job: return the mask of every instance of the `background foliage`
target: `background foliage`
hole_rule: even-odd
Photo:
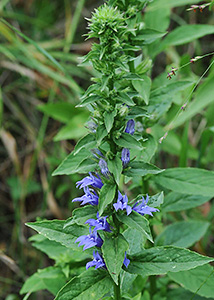
[[[55,293],[58,289],[57,284],[64,285],[68,258],[75,254],[58,244],[53,244],[52,253],[45,245],[45,239],[36,236],[31,238],[32,244],[44,252],[48,252],[50,259],[33,248],[26,239],[33,234],[24,225],[24,223],[41,219],[64,219],[69,217],[76,204],[72,204],[70,200],[80,194],[74,184],[81,176],[75,175],[51,177],[52,173],[63,159],[74,147],[77,140],[87,132],[84,124],[89,118],[88,112],[83,108],[74,108],[79,102],[79,97],[89,85],[93,70],[88,66],[77,67],[79,62],[78,57],[87,54],[91,45],[91,41],[85,41],[82,35],[87,32],[84,17],[90,17],[94,7],[98,7],[103,1],[61,1],[49,0],[39,1],[3,0],[0,4],[0,71],[0,100],[1,142],[0,146],[1,164],[0,168],[1,210],[1,268],[0,279],[2,286],[0,297],[10,299],[22,299],[18,294],[23,282],[39,268],[50,267],[45,271],[58,279],[51,292]],[[172,66],[177,68],[189,62],[192,57],[199,56],[213,51],[214,15],[207,7],[201,12],[185,11],[190,5],[200,1],[176,1],[158,0],[151,4],[144,13],[144,21],[149,28],[170,33],[160,42],[156,42],[146,47],[144,64],[140,67],[150,70],[153,81],[152,90],[141,96],[146,99],[151,99],[151,110],[161,121],[146,132],[154,136],[150,143],[155,155],[151,161],[162,168],[194,167],[213,170],[214,160],[214,145],[213,141],[214,127],[214,95],[213,91],[214,71],[212,66],[201,80],[185,110],[178,114],[181,106],[187,99],[193,86],[210,65],[212,56],[207,56],[178,70],[176,76],[169,81],[166,77]],[[213,256],[213,221],[214,212],[211,199],[213,195],[213,185],[211,181],[209,191],[195,174],[182,174],[184,178],[182,185],[178,177],[177,190],[168,194],[162,205],[164,225],[158,219],[154,221],[156,233],[161,233],[155,241],[156,245],[173,245],[191,248],[202,254]],[[173,170],[168,170],[167,174],[161,175],[158,181],[166,190],[170,188],[170,178],[174,178]],[[43,290],[35,294],[31,299],[52,299],[51,295]],[[46,279],[48,275],[41,272],[36,275],[44,289],[49,285]],[[179,284],[184,284],[182,274],[172,273],[167,280],[172,279]],[[190,292],[181,289],[179,296],[183,293],[188,300],[188,293],[195,291],[189,279],[189,286],[185,286]],[[130,195],[140,193],[138,183],[133,183],[129,190]],[[187,229],[186,240],[179,241],[180,228]],[[194,195],[181,200],[178,193],[189,194],[190,188]],[[190,279],[202,272],[199,268],[190,271]],[[193,179],[192,185],[185,186],[185,175]],[[53,260],[60,266],[58,270],[52,270]],[[161,143],[157,143],[168,129],[168,135]],[[206,289],[200,296],[212,297]],[[155,37],[148,34],[146,44],[150,40]],[[184,83],[180,86],[175,85],[178,79]],[[168,295],[169,299],[176,299],[176,295]],[[204,274],[210,271],[202,267]]]

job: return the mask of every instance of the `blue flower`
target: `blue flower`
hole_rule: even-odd
[[[129,215],[132,211],[131,205],[130,207],[128,204],[128,200],[127,195],[123,196],[122,195],[119,191],[118,194],[118,198],[117,202],[113,204],[114,207],[117,212],[119,209],[122,210],[126,209],[127,215]]]
[[[142,215],[143,217],[146,214],[148,214],[152,216],[153,216],[152,212],[160,211],[156,208],[150,207],[147,205],[149,198],[148,194],[146,197],[146,201],[144,197],[142,197],[142,201],[138,201],[133,207],[133,210]]]
[[[103,217],[99,217],[99,212],[97,212],[97,220],[93,219],[90,219],[85,222],[85,224],[89,224],[91,226],[89,227],[95,226],[94,231],[101,230],[108,231],[106,232],[111,232],[110,226],[108,222],[107,221],[107,216]]]
[[[100,159],[100,157],[103,157],[104,159],[104,156],[100,150],[96,148],[92,149],[91,150],[91,151],[93,155],[96,159]]]
[[[101,172],[105,177],[109,177],[110,173],[106,162],[105,160],[101,158],[99,161],[99,165],[101,170]]]
[[[95,177],[91,172],[89,172],[89,176],[88,176],[84,178],[80,181],[77,182],[76,185],[78,188],[83,188],[90,185],[95,188],[99,188],[100,189],[103,185],[102,181],[99,175],[98,176],[97,172]]]
[[[92,206],[98,205],[98,202],[99,198],[97,194],[94,190],[90,190],[88,187],[84,187],[84,189],[85,195],[84,195],[80,197],[78,197],[72,200],[72,202],[80,202],[82,201],[81,205],[84,205],[88,203],[89,204],[94,205]]]
[[[123,263],[125,266],[127,268],[130,262],[130,261],[126,256],[126,250],[125,253],[125,257]]]
[[[93,253],[94,259],[86,264],[86,269],[87,269],[91,267],[95,266],[95,269],[102,268],[106,268],[105,262],[104,261],[102,257],[98,252],[98,250],[96,254],[95,250]]]
[[[130,161],[130,153],[129,149],[125,148],[123,148],[122,151],[121,155],[121,159],[123,164],[123,168],[124,166],[125,168]]]
[[[133,135],[135,131],[135,121],[132,119],[130,119],[127,123],[126,127],[125,132],[130,134]]]
[[[96,133],[96,130],[98,125],[94,122],[91,120],[87,123],[87,127],[91,132]]]
[[[92,234],[90,230],[90,234],[89,235],[85,235],[81,236],[80,237],[76,239],[75,243],[78,242],[80,242],[78,246],[86,245],[83,248],[83,250],[85,250],[94,246],[99,247],[101,247],[103,243],[103,241],[97,232],[95,230]]]

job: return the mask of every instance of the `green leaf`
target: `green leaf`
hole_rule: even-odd
[[[162,206],[162,211],[164,212],[181,211],[185,210],[199,206],[203,204],[211,199],[211,196],[194,195],[190,195],[173,192],[171,192],[165,197],[164,202]]]
[[[196,294],[194,294],[182,288],[175,288],[173,289],[168,291],[166,295],[168,297],[165,299],[169,300],[173,299],[174,300],[206,300],[211,300],[213,299],[209,298],[202,297]]]
[[[87,135],[83,137],[83,138],[79,140],[75,147],[74,151],[74,155],[76,155],[81,149],[85,148],[89,149],[88,150],[93,148],[96,147],[96,140],[94,135],[92,134],[87,134]]]
[[[166,46],[171,46],[182,45],[188,43],[192,41],[200,38],[206,35],[213,34],[214,32],[214,26],[212,25],[198,24],[195,24],[191,25],[183,25],[178,27],[168,34],[164,40],[163,41],[161,46],[168,47]]]
[[[135,229],[139,231],[148,239],[152,242],[153,242],[153,240],[150,229],[149,225],[149,221],[146,218],[134,211],[131,211],[133,212],[129,215],[128,216],[124,214],[122,215],[117,215],[117,217],[121,222],[125,224],[129,227]]]
[[[173,191],[187,194],[198,195],[213,197],[214,195],[214,172],[202,169],[194,168],[171,168],[173,169],[168,169],[164,172],[155,176],[154,180],[156,182],[164,187]]]
[[[44,236],[50,240],[57,242],[69,248],[80,251],[80,247],[79,249],[76,243],[75,245],[75,241],[79,236],[88,234],[88,228],[86,227],[80,226],[75,224],[66,228],[64,228],[65,221],[57,220],[52,220],[50,221],[40,221],[32,223],[27,223],[26,225]]]
[[[171,246],[166,246],[164,247],[156,247],[144,250],[140,253],[135,255],[130,256],[131,262],[127,270],[127,272],[138,274],[144,277],[152,275],[158,275],[165,274],[169,272],[177,272],[192,269],[198,266],[203,265],[210,262],[214,260],[213,258],[203,256],[195,252],[182,248],[175,247]]]
[[[146,110],[138,106],[133,106],[135,107],[130,108],[128,116],[130,119],[140,117],[149,117],[149,116]]]
[[[120,181],[120,177],[123,169],[121,158],[120,159],[117,155],[114,159],[110,160],[108,160],[108,166],[109,170],[114,176],[116,182],[119,186]]]
[[[143,41],[143,45],[145,45],[153,43],[153,42],[167,34],[167,32],[161,32],[153,29],[147,28],[148,29],[143,29],[139,31],[139,35],[138,33],[134,38],[133,36],[133,40],[139,41]]]
[[[73,210],[72,215],[72,217],[66,220],[64,225],[64,229],[65,228],[74,224],[82,225],[83,224],[89,219],[94,219],[96,218],[96,214],[97,212],[94,206],[86,205],[86,206]]]
[[[157,0],[159,1],[154,1],[149,7],[149,11],[152,10],[158,10],[158,14],[160,8],[171,8],[175,7],[182,6],[189,4],[195,4],[201,2],[200,0],[178,0],[180,1],[174,0]]]
[[[30,293],[41,290],[45,289],[49,291],[53,294],[56,295],[59,290],[65,285],[66,281],[65,275],[63,273],[60,268],[56,267],[50,267],[43,269],[39,270],[34,274],[27,279],[24,284],[20,292],[20,294]]]
[[[135,254],[139,252],[145,248],[143,247],[146,240],[145,235],[141,233],[143,232],[136,229],[130,227],[124,231],[123,234],[123,235],[127,241],[129,245],[129,248],[127,252],[129,254]]]
[[[124,175],[129,176],[127,177],[144,176],[150,174],[156,174],[161,173],[165,170],[162,170],[155,166],[151,164],[142,162],[140,161],[133,161],[128,164],[128,169],[124,171]]]
[[[75,108],[75,106],[71,103],[61,102],[58,102],[54,103],[49,103],[37,106],[38,109],[44,113],[52,118],[61,122],[68,123],[74,116],[79,114],[83,112],[85,110],[81,109],[82,110]]]
[[[104,114],[104,118],[105,126],[107,130],[108,134],[112,128],[114,122],[114,118],[116,114],[116,112],[115,111],[109,112],[105,111]]]
[[[181,285],[186,289],[190,290],[192,292],[205,297],[209,297],[214,298],[213,288],[214,276],[214,270],[211,266],[207,264],[208,265],[200,266],[191,270],[178,272],[176,273],[168,273],[168,276],[174,281]]]
[[[177,93],[182,91],[191,86],[195,82],[189,81],[176,81],[178,82],[173,82],[156,89],[151,92],[150,97],[150,101],[148,107],[148,113],[155,115],[153,116],[157,118],[158,118],[164,114],[170,107],[172,103],[174,98]]]
[[[157,143],[155,139],[152,135],[149,135],[148,134],[146,142],[145,140],[143,146],[144,144],[145,149],[142,150],[142,160],[147,163],[149,163],[153,156],[154,156],[157,149]]]
[[[109,204],[114,200],[116,189],[116,185],[108,183],[107,183],[105,184],[104,184],[100,191],[99,200],[99,202],[98,206],[99,214],[101,216],[103,213],[108,204]]]
[[[86,300],[84,299],[96,300],[101,298],[107,293],[108,293],[111,288],[113,283],[111,279],[106,271],[92,270],[88,270],[84,272],[79,276],[75,277],[64,286],[59,292],[54,300]]]
[[[135,104],[135,102],[130,98],[128,94],[124,92],[120,92],[119,94],[118,92],[118,100],[122,101],[121,102],[126,104],[130,106],[134,106]]]
[[[77,139],[81,138],[88,133],[88,131],[84,125],[85,123],[88,119],[88,114],[82,113],[83,114],[74,115],[76,116],[72,117],[70,121],[64,126],[59,131],[54,138],[54,141],[59,141],[69,139]]]
[[[165,227],[164,231],[158,236],[157,237],[155,241],[155,245],[160,246],[171,245],[181,247],[185,247],[187,248],[191,246],[202,238],[206,232],[209,226],[209,222],[199,221],[180,221]]]
[[[105,127],[105,125],[101,124],[103,125],[98,126],[96,132],[96,138],[98,146],[99,146],[101,142],[104,138],[105,137],[109,134],[108,133]]]
[[[91,104],[95,103],[95,102],[100,100],[100,96],[99,96],[92,94],[90,95],[88,95],[82,98],[82,101],[75,107],[83,107],[88,105]]]
[[[133,136],[125,132],[123,132],[120,137],[121,138],[117,139],[115,138],[114,140],[117,145],[122,147],[127,148],[142,149],[142,146],[140,142]]]
[[[33,247],[45,253],[50,258],[56,261],[56,263],[69,263],[72,261],[76,262],[80,262],[83,260],[88,259],[89,256],[87,252],[83,251],[82,252],[70,249],[57,242],[48,239],[44,236],[39,234],[37,234],[29,238],[32,243]]]
[[[150,91],[151,87],[151,80],[148,76],[144,75],[142,75],[143,81],[136,80],[132,81],[132,83],[134,87],[139,93],[141,97],[142,97],[146,104],[147,106],[149,102]]]
[[[161,193],[158,193],[154,195],[149,197],[148,205],[152,207],[159,207],[163,204],[164,200],[164,196],[163,192],[159,192]]]
[[[120,234],[116,237],[108,236],[106,236],[102,247],[102,250],[105,262],[110,275],[116,284],[118,284],[118,277],[120,273],[123,263],[125,256],[125,252],[128,248],[128,244],[125,238]]]
[[[95,167],[95,162],[89,159],[89,158],[91,155],[90,151],[89,151],[85,149],[81,149],[75,156],[75,153],[73,152],[66,157],[63,161],[53,173],[52,175],[54,176],[59,175],[68,175],[76,173],[78,173],[78,170],[85,167],[86,171],[85,173],[86,173],[93,170]],[[85,161],[85,159],[88,164],[88,168],[87,165],[87,164],[83,162]],[[81,163],[84,163],[82,165],[81,167]]]
[[[206,80],[205,81],[197,90],[195,98],[191,103],[189,103],[185,110],[178,117],[170,126],[173,128],[179,126],[191,118],[198,113],[202,113],[203,109],[207,106],[214,102],[214,95],[213,91],[214,81],[214,76],[212,76],[212,77]],[[203,101],[200,100],[203,99]]]

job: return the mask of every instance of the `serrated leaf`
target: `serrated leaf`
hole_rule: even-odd
[[[124,237],[120,234],[117,237],[107,236],[106,237],[103,244],[102,249],[103,254],[106,265],[109,272],[109,273],[116,284],[118,284],[118,277],[120,273],[123,263],[125,256],[125,252],[128,248],[128,244]]]
[[[209,196],[195,195],[190,195],[173,192],[170,192],[165,198],[162,207],[162,212],[181,211],[185,210],[199,206],[208,201],[213,197]]]
[[[143,81],[135,80],[132,83],[134,87],[139,93],[141,97],[142,97],[146,104],[147,106],[149,102],[149,98],[151,86],[151,80],[148,76],[144,75],[142,75],[142,77]]]
[[[108,293],[112,286],[112,281],[108,274],[105,270],[101,271],[97,270],[88,270],[84,272],[79,276],[75,277],[64,286],[59,292],[54,300],[86,300],[84,299],[96,300],[101,298],[107,293]]]
[[[105,111],[107,112],[104,112],[104,120],[106,129],[108,133],[109,133],[112,128],[114,122],[114,118],[116,114],[116,112],[115,111],[109,112]]]
[[[20,294],[30,293],[41,290],[45,289],[49,291],[53,294],[56,295],[59,290],[65,285],[66,281],[65,275],[63,273],[60,268],[56,267],[49,267],[47,268],[38,270],[38,271],[27,279],[24,284],[20,292]]]
[[[161,173],[165,170],[162,170],[155,166],[151,164],[142,162],[140,161],[132,161],[134,162],[130,162],[128,166],[129,167],[128,169],[124,171],[124,175],[125,175],[129,177],[141,176],[145,176],[149,174],[156,174]]]
[[[146,28],[148,29],[142,29],[137,36],[132,39],[139,41],[143,41],[143,45],[151,44],[152,43],[156,40],[162,37],[168,33],[166,32],[162,32],[152,29]]]
[[[64,228],[65,221],[58,220],[54,220],[48,221],[41,221],[25,224],[29,227],[33,229],[44,236],[50,240],[56,241],[57,242],[69,248],[80,251],[80,247],[79,249],[76,243],[75,245],[75,241],[79,236],[88,234],[88,228],[86,227],[80,226],[75,224],[66,228]]]
[[[129,119],[140,117],[149,117],[149,116],[146,110],[138,106],[133,106],[135,107],[130,108],[128,116]]]
[[[209,257],[203,256],[195,252],[182,248],[175,247],[171,246],[167,246],[163,247],[156,247],[144,250],[139,254],[130,256],[131,262],[127,270],[127,272],[138,274],[144,277],[152,275],[158,275],[165,274],[169,272],[177,272],[192,269],[198,266],[206,264],[214,260],[214,259]]]
[[[155,207],[160,207],[164,202],[164,194],[165,193],[162,192],[158,193],[154,195],[149,197],[148,206]]]
[[[72,217],[66,220],[64,225],[64,229],[65,228],[74,224],[82,225],[89,219],[94,219],[96,218],[96,214],[97,212],[95,207],[88,205],[85,206],[74,210],[73,209],[72,216]]]
[[[91,134],[87,134],[87,135],[80,139],[76,145],[74,151],[74,155],[75,155],[81,150],[84,148],[87,148],[88,150],[93,148],[96,147],[96,142],[95,135]]]
[[[209,297],[214,298],[213,288],[214,276],[214,270],[212,266],[208,265],[204,265],[187,271],[183,271],[175,273],[173,273],[169,272],[168,275],[171,279],[181,285],[186,289],[191,291],[192,292],[205,297]]]
[[[159,235],[157,237],[155,241],[155,245],[160,246],[171,245],[181,247],[185,247],[187,248],[191,246],[202,238],[206,232],[209,226],[209,222],[199,221],[180,221],[165,227],[164,231]]]
[[[108,160],[108,166],[109,170],[114,176],[116,183],[119,185],[121,173],[122,173],[123,168],[121,159],[117,156],[113,159],[112,160]]]
[[[148,220],[144,217],[138,213],[134,211],[131,211],[133,212],[129,215],[128,216],[124,214],[123,215],[119,215],[118,213],[117,217],[121,222],[125,224],[129,227],[137,230],[143,233],[146,238],[153,242],[153,240],[150,229]]]
[[[75,107],[83,107],[88,105],[91,104],[95,103],[95,102],[100,100],[100,96],[98,96],[93,94],[85,97],[84,97],[80,103],[81,104],[79,104]]]
[[[103,124],[99,126],[98,125],[96,132],[96,138],[98,145],[99,146],[102,141],[108,134],[108,133],[106,129],[104,124]]]
[[[140,142],[133,136],[125,132],[121,134],[120,138],[116,139],[116,137],[114,140],[117,145],[122,147],[127,148],[142,149],[142,146]]]
[[[146,142],[145,140],[143,146],[145,147],[142,151],[142,160],[147,163],[149,163],[153,156],[154,156],[157,149],[157,143],[155,139],[152,135],[148,135],[147,138]]]
[[[91,156],[91,152],[85,149],[81,149],[75,156],[74,152],[73,152],[66,157],[63,161],[53,173],[52,175],[54,176],[59,175],[68,175],[76,173],[88,173],[89,171],[93,171],[93,170],[96,166],[95,162],[89,158]]]
[[[173,191],[187,194],[198,195],[213,197],[214,195],[214,172],[202,169],[194,168],[171,168],[162,173],[155,176],[154,180],[159,184],[168,189]]]
[[[100,191],[98,207],[100,217],[102,215],[104,211],[108,204],[110,204],[113,200],[115,196],[116,189],[116,185],[108,183],[104,184]]]

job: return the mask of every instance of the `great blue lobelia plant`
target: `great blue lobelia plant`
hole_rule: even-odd
[[[79,106],[89,109],[91,116],[91,120],[88,124],[89,133],[78,142],[74,150],[62,163],[53,175],[80,173],[89,173],[86,177],[76,183],[77,188],[83,189],[83,196],[73,199],[73,202],[80,202],[80,208],[74,209],[72,217],[65,221],[43,221],[27,224],[32,228],[36,230],[50,240],[77,251],[83,246],[82,251],[86,250],[87,255],[83,258],[79,253],[80,261],[85,262],[85,271],[81,271],[79,275],[71,277],[69,282],[57,292],[56,300],[79,299],[133,299],[128,292],[134,280],[140,275],[144,278],[149,276],[151,288],[150,292],[151,300],[156,292],[155,275],[188,270],[207,263],[214,260],[186,249],[173,246],[154,246],[150,223],[154,214],[159,214],[159,208],[163,201],[163,192],[153,195],[149,195],[148,181],[161,175],[164,171],[149,163],[154,149],[151,148],[151,136],[146,133],[146,128],[155,120],[148,102],[148,91],[152,82],[147,75],[149,61],[142,60],[142,45],[165,34],[156,32],[145,30],[141,21],[141,11],[149,1],[141,0],[110,0],[95,10],[89,22],[89,29],[88,38],[96,39],[90,52],[84,57],[83,62],[91,65],[94,69],[96,76],[92,79],[94,83],[90,86],[82,97]],[[134,199],[130,198],[126,185],[132,180],[142,187],[143,192]]]

